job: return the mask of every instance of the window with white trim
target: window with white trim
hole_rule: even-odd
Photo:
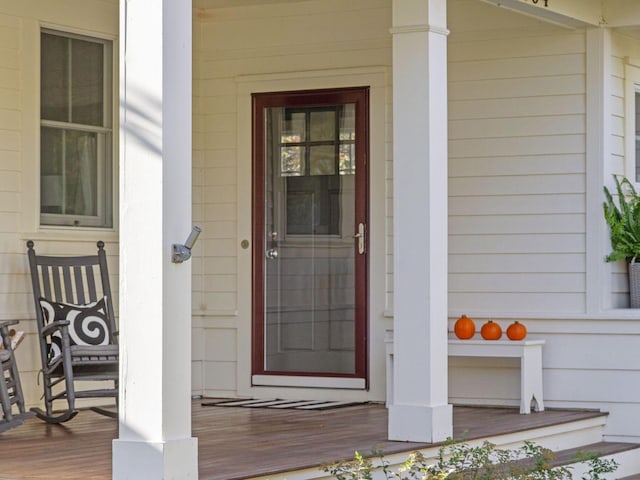
[[[42,30],[41,35],[40,108],[40,224],[47,225],[91,227],[111,227],[113,223],[113,177],[112,173],[113,141],[112,96],[113,47],[112,41],[50,30]]]

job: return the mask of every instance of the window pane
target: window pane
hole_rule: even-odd
[[[306,116],[304,112],[300,112],[294,113],[285,109],[285,114],[283,120],[281,139],[281,143],[295,143],[304,142],[306,139]]]
[[[310,147],[310,175],[331,175],[335,174],[335,147],[332,145],[324,146],[314,146]]]
[[[355,104],[346,104],[340,109],[339,126],[339,133],[341,141],[348,140],[355,141]]]
[[[299,176],[304,174],[304,168],[305,148],[298,146],[287,146],[285,147],[281,147],[281,172],[282,176]]]
[[[43,33],[41,39],[41,113],[42,119],[69,122],[70,118],[69,105],[69,38]]]
[[[340,147],[339,159],[339,163],[340,175],[355,174],[355,144],[341,144]]]
[[[341,190],[341,180],[339,176],[332,176],[324,175],[322,176],[290,177],[286,179],[286,213],[287,217],[286,226],[287,234],[324,235],[340,235],[341,210],[340,206]]]
[[[96,133],[42,127],[41,133],[41,213],[65,214],[83,216],[97,216],[98,145]]]
[[[335,141],[335,131],[336,129],[335,118],[336,120],[335,111],[312,111],[310,114],[310,142],[327,141]]]
[[[102,126],[104,122],[103,111],[104,72],[103,45],[96,43],[76,39],[72,39],[71,69],[72,73],[72,122],[87,125]]]

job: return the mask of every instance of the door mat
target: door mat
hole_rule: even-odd
[[[226,400],[207,402],[203,402],[201,406],[232,407],[261,408],[286,409],[313,410],[325,410],[365,404],[368,402],[334,401],[299,401],[276,399],[243,399],[241,400]]]

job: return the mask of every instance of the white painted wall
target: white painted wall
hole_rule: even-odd
[[[452,315],[468,312],[483,313],[582,312],[585,308],[585,43],[584,32],[566,30],[472,0],[450,1],[449,76],[449,209],[449,307]]]
[[[198,339],[194,351],[202,393],[209,396],[282,396],[308,398],[347,396],[377,400],[384,400],[384,330],[391,327],[391,319],[386,316],[390,291],[389,232],[391,204],[389,135],[391,42],[389,31],[391,24],[391,5],[389,0],[312,1],[200,11],[195,18],[194,59],[194,220],[203,226],[202,243],[194,265],[194,338]],[[344,392],[326,390],[288,389],[250,386],[251,324],[251,249],[241,249],[241,240],[251,240],[251,172],[250,92],[371,85],[371,218],[369,228],[371,247],[371,391]]]
[[[449,297],[450,323],[463,312],[475,318],[477,326],[492,318],[505,328],[516,318],[527,324],[530,339],[546,339],[543,356],[545,400],[546,407],[598,408],[611,413],[605,434],[621,440],[637,440],[640,427],[637,351],[638,331],[637,311],[621,308],[627,305],[624,265],[605,265],[603,259],[609,248],[608,239],[597,238],[602,232],[602,187],[612,172],[624,173],[624,57],[638,55],[639,42],[617,34],[597,33],[589,38],[586,31],[565,29],[472,0],[450,0],[449,87],[449,192],[450,221],[449,228]],[[507,360],[450,359],[450,400],[456,403],[518,405],[519,373],[518,364]],[[588,161],[593,143],[600,145],[603,155]],[[603,99],[599,110],[592,105],[600,95]],[[600,119],[586,116],[599,113],[605,116]],[[588,201],[587,191],[598,197]],[[589,41],[598,51],[586,48]],[[595,64],[600,71],[589,71]],[[587,88],[603,90],[587,92]]]
[[[116,40],[118,25],[117,3],[97,0],[72,0],[54,3],[43,0],[30,0],[21,2],[4,2],[0,8],[0,265],[0,319],[17,319],[21,322],[18,328],[27,331],[27,336],[16,352],[28,406],[40,405],[42,387],[37,384],[37,374],[40,364],[26,252],[26,239],[34,239],[38,253],[65,254],[83,252],[96,254],[96,240],[102,239],[106,242],[112,285],[117,286],[118,260],[117,234],[115,230],[39,228],[39,183],[39,146],[36,140],[39,136],[39,70],[40,26],[54,28]],[[113,73],[117,79],[117,67]]]

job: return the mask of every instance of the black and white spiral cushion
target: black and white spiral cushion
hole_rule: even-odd
[[[109,327],[106,302],[105,297],[96,302],[84,305],[79,305],[53,302],[41,297],[39,301],[42,311],[45,325],[58,320],[66,320],[70,322],[68,327],[71,345],[106,345],[110,343]],[[61,354],[62,340],[62,333],[58,330],[52,334],[49,349],[49,362],[53,361]]]

